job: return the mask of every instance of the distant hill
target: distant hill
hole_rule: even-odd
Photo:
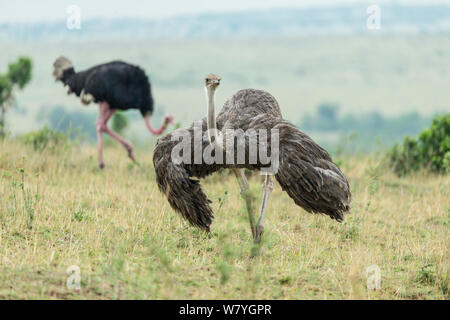
[[[450,5],[410,5],[398,4],[381,6],[381,30],[375,31],[368,30],[366,26],[367,15],[366,6],[355,4],[330,8],[281,9],[266,11],[252,11],[233,13],[217,13],[179,16],[160,20],[137,20],[133,19],[93,20],[82,21],[81,30],[67,30],[65,21],[55,22],[29,23],[0,23],[0,40],[16,40],[103,39],[132,39],[153,38],[157,39],[200,38],[235,38],[258,37],[266,38],[275,37],[288,37],[305,35],[336,34],[362,34],[371,32],[403,34],[432,33],[450,33]]]

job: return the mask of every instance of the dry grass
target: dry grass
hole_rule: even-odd
[[[106,150],[107,170],[99,171],[96,166],[96,150],[91,147],[76,147],[70,152],[36,152],[18,142],[5,140],[0,145],[0,298],[89,299],[319,299],[449,299],[449,256],[450,176],[434,176],[423,173],[404,179],[397,178],[383,168],[375,157],[342,159],[342,168],[350,179],[353,192],[352,213],[342,225],[326,217],[307,214],[276,186],[269,204],[262,250],[253,258],[249,228],[236,180],[226,172],[203,181],[204,187],[212,200],[216,217],[209,235],[189,226],[175,214],[155,185],[150,151],[138,150],[136,155],[144,165],[140,168],[129,163],[122,149],[110,148]],[[366,285],[366,267],[376,264],[381,270],[382,281],[380,290],[367,290]],[[66,268],[77,264],[81,270],[81,292],[66,288]],[[261,178],[256,175],[251,178],[252,190],[256,200],[260,200]]]

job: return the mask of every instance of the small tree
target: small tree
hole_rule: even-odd
[[[14,97],[13,92],[15,88],[23,89],[29,82],[31,79],[32,66],[32,62],[30,58],[24,57],[20,57],[17,61],[8,65],[8,70],[6,74],[0,74],[0,137],[3,137],[5,133],[5,119],[6,111],[12,106],[14,101]]]

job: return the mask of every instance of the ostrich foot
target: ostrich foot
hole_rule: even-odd
[[[264,227],[261,225],[257,225],[256,227],[254,241],[255,244],[260,244],[262,237],[262,236],[264,232]]]
[[[104,163],[99,163],[99,168],[103,170],[105,167]]]
[[[254,243],[258,245],[261,241],[262,236],[264,231],[264,218],[266,210],[269,197],[273,189],[273,177],[270,175],[266,175],[266,177],[263,186],[263,193],[260,217],[259,218],[255,228],[254,239]]]
[[[127,144],[124,145],[124,146],[128,153],[128,157],[134,162],[137,162],[134,156],[134,151],[132,146]]]

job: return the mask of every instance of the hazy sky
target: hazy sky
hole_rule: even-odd
[[[81,9],[82,18],[88,19],[95,18],[112,18],[125,17],[148,18],[162,18],[189,13],[236,11],[251,9],[263,9],[287,7],[325,6],[338,3],[359,2],[370,4],[379,4],[395,2],[412,3],[445,3],[450,4],[450,0],[337,0],[224,0],[220,1],[216,0],[123,0],[119,1],[105,0],[42,0],[38,1],[32,0],[0,0],[0,22],[29,22],[62,20],[67,17],[66,9],[70,4],[78,5]]]

